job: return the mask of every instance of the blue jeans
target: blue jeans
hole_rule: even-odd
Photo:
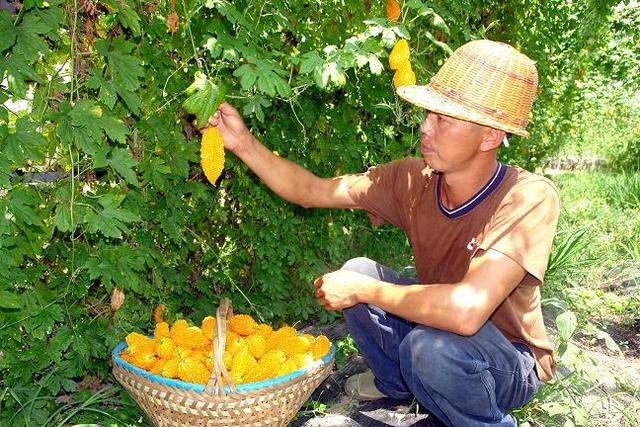
[[[448,426],[515,426],[515,420],[506,410],[522,406],[535,394],[540,384],[535,368],[534,359],[526,345],[509,342],[490,320],[473,336],[464,336],[438,329],[413,323],[368,304],[358,304],[343,311],[346,321],[354,340],[374,373],[376,387],[387,396],[397,399],[407,399],[413,396],[428,410]],[[355,258],[344,264],[343,269],[362,273],[383,281],[399,284],[410,284],[416,282],[401,276],[393,270],[366,258]]]

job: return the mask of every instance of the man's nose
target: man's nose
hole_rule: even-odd
[[[428,133],[432,130],[433,126],[433,122],[432,121],[435,116],[435,114],[430,112],[426,113],[424,118],[420,125],[420,131],[423,133]]]

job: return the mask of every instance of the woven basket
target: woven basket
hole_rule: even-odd
[[[173,426],[177,427],[200,426],[285,426],[296,414],[305,401],[333,369],[335,349],[332,344],[329,353],[312,365],[289,374],[264,381],[234,386],[222,360],[226,335],[226,319],[232,315],[230,300],[224,300],[218,307],[215,334],[214,367],[210,381],[206,386],[169,379],[152,374],[126,362],[119,355],[126,346],[124,342],[117,346],[112,353],[114,376],[151,419],[156,426]],[[231,386],[222,386],[222,378]]]

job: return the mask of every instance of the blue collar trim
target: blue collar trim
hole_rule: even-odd
[[[498,187],[505,175],[507,168],[499,162],[495,172],[489,181],[475,195],[462,205],[454,209],[450,210],[443,205],[441,196],[442,180],[442,174],[438,175],[437,190],[437,200],[440,211],[448,218],[457,218],[462,216],[469,212],[478,205],[485,199]]]

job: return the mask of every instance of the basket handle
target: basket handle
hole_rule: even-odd
[[[213,368],[211,376],[206,386],[205,390],[209,393],[218,397],[225,396],[223,378],[230,387],[233,392],[236,392],[235,384],[225,367],[223,358],[226,342],[226,334],[227,320],[233,315],[233,311],[231,301],[227,298],[223,298],[218,307],[216,314],[216,326],[214,332],[213,343],[214,347],[213,352]]]

